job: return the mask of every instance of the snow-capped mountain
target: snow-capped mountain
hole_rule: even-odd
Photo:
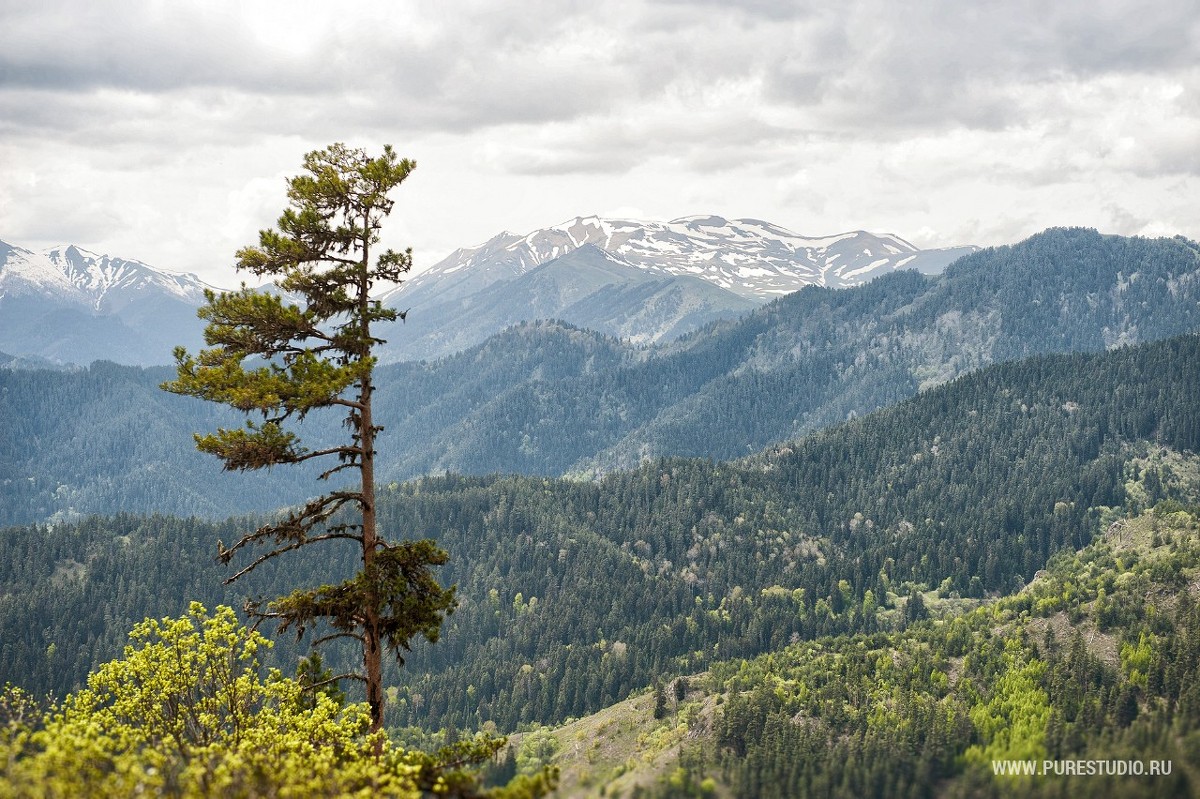
[[[193,274],[176,273],[153,267],[139,261],[93,253],[73,245],[63,245],[38,253],[0,241],[0,297],[34,293],[73,304],[84,305],[100,313],[118,312],[133,302],[159,296],[172,298],[198,308],[204,301],[203,290],[212,287]]]
[[[43,254],[53,267],[86,295],[95,310],[109,313],[118,312],[132,303],[159,294],[199,307],[204,301],[203,292],[205,288],[213,288],[193,274],[175,273],[152,267],[142,262],[93,253],[70,244],[49,249]]]
[[[618,260],[661,275],[697,277],[741,296],[766,301],[809,285],[843,287],[862,284],[881,274],[905,267],[936,274],[955,259],[976,250],[973,246],[922,251],[897,236],[856,231],[821,237],[806,237],[765,221],[750,219],[727,220],[718,216],[693,216],[662,223],[589,217],[581,217],[521,236],[505,231],[476,248],[460,249],[388,296],[392,304],[403,305],[407,294],[425,301],[463,296],[495,280],[511,279],[589,243]]]
[[[87,296],[72,280],[52,265],[46,257],[25,249],[0,241],[0,303],[7,298],[23,296],[38,296],[72,303],[83,304],[87,302]]]
[[[477,247],[461,249],[382,297],[386,305],[408,311],[406,324],[385,335],[390,341],[380,354],[385,361],[426,359],[455,353],[517,322],[554,318],[640,343],[652,343],[677,337],[712,321],[740,316],[751,308],[808,285],[847,287],[903,267],[934,274],[975,247],[923,251],[895,236],[858,231],[823,237],[807,237],[760,220],[698,216],[657,223],[593,217],[581,217],[524,235],[502,233]],[[85,365],[98,358],[136,364],[170,364],[172,347],[181,344],[195,351],[202,345],[202,324],[194,315],[208,286],[194,275],[171,272],[135,260],[96,254],[68,244],[38,253],[0,242],[0,352]]]
[[[429,358],[456,352],[511,324],[536,318],[557,318],[614,335],[647,343],[675,337],[716,319],[737,316],[754,306],[809,285],[844,287],[861,284],[881,274],[905,267],[934,274],[975,247],[922,251],[898,237],[858,231],[817,238],[802,236],[770,223],[750,219],[728,220],[715,216],[683,218],[663,223],[591,217],[578,218],[522,236],[505,231],[475,248],[460,249],[383,297],[385,304],[408,311],[406,328],[396,333],[383,355],[386,360]]]
[[[40,253],[0,242],[0,349],[20,356],[45,358],[57,362],[85,365],[98,358],[143,365],[170,363],[172,347],[181,344],[194,348],[201,343],[202,324],[194,312],[204,302],[203,290],[210,287],[194,275],[174,273],[155,268],[141,262],[92,253],[69,244]]]
[[[404,325],[383,333],[388,342],[379,355],[385,361],[430,359],[462,351],[519,322],[556,319],[637,343],[651,343],[674,338],[716,320],[737,317],[760,304],[692,276],[675,276],[637,268],[588,243],[515,276],[503,280],[464,271],[463,280],[426,283],[427,288],[447,290],[426,292],[424,299],[409,293],[401,297],[408,311]]]

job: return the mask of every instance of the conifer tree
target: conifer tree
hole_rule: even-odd
[[[674,696],[676,707],[677,708],[679,703],[683,701],[686,697],[689,686],[687,678],[682,676],[677,678],[674,684]]]
[[[363,672],[337,676],[364,681],[374,730],[383,726],[382,656],[385,649],[403,663],[402,653],[417,634],[436,642],[443,619],[455,606],[454,588],[442,589],[430,570],[448,558],[431,540],[389,542],[377,522],[374,464],[377,427],[373,414],[373,373],[379,326],[404,316],[370,298],[371,289],[381,281],[398,282],[411,266],[411,250],[374,252],[383,220],[395,204],[388,195],[416,166],[386,146],[378,158],[339,143],[305,155],[304,173],[287,181],[288,206],[275,229],[261,231],[258,244],[237,251],[237,268],[271,280],[301,303],[291,304],[279,294],[246,288],[225,295],[208,292],[198,315],[207,320],[205,349],[194,356],[177,347],[177,380],[164,384],[166,390],[232,406],[250,417],[244,427],[195,436],[199,449],[221,458],[225,470],[253,470],[320,459],[336,460],[319,478],[358,472],[352,486],[335,488],[229,545],[218,544],[218,559],[225,563],[254,546],[266,548],[226,581],[237,580],[271,558],[313,544],[342,541],[357,547],[362,568],[346,582],[299,589],[288,595],[246,607],[251,616],[278,620],[280,633],[292,627],[301,635],[321,623],[333,629],[313,643],[346,636],[362,643]],[[319,408],[344,412],[348,441],[313,451],[304,447],[291,427]]]
[[[654,691],[654,704],[653,715],[654,719],[659,720],[665,717],[667,700],[665,691],[661,681],[656,681]]]

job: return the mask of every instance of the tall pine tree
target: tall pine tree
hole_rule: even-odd
[[[411,250],[374,252],[381,225],[395,203],[388,195],[416,166],[387,146],[378,158],[339,143],[305,156],[303,174],[288,180],[288,206],[275,229],[260,232],[259,244],[237,252],[237,268],[269,279],[302,302],[293,305],[277,294],[246,288],[227,294],[208,293],[199,314],[209,322],[204,335],[208,348],[195,355],[176,349],[178,379],[163,385],[166,390],[228,405],[251,416],[244,427],[195,436],[200,450],[220,457],[226,470],[252,470],[322,458],[336,461],[320,477],[325,480],[344,471],[358,472],[356,481],[308,501],[282,519],[244,535],[230,547],[219,544],[219,559],[226,564],[244,549],[267,548],[226,581],[236,580],[272,558],[314,543],[340,541],[355,545],[361,554],[361,570],[346,582],[299,589],[288,595],[247,607],[251,615],[278,620],[280,633],[292,627],[301,634],[323,623],[333,629],[315,643],[346,636],[362,643],[363,672],[338,676],[364,681],[374,730],[383,726],[382,656],[385,649],[403,663],[403,653],[417,634],[436,642],[443,618],[455,608],[454,588],[442,589],[430,568],[445,563],[447,555],[430,540],[389,542],[378,528],[374,477],[376,426],[373,415],[373,349],[384,341],[376,333],[380,325],[403,317],[369,296],[380,281],[398,282],[411,266]],[[318,408],[344,411],[347,442],[310,451],[290,427]]]

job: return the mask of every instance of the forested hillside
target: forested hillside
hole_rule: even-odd
[[[1081,551],[1059,554],[1031,585],[1019,592],[967,611],[930,593],[910,595],[889,619],[895,631],[830,637],[795,644],[757,658],[714,663],[706,674],[668,685],[664,712],[654,721],[648,695],[628,707],[534,736],[553,739],[541,758],[564,769],[563,796],[625,795],[659,799],[724,795],[766,797],[912,797],[1006,796],[1182,797],[1200,794],[1200,505],[1165,499],[1146,512],[1111,511],[1106,533]],[[1183,493],[1194,498],[1200,486],[1200,460],[1166,455],[1145,475],[1166,467],[1177,490],[1184,475],[1192,482]],[[606,737],[621,741],[621,728],[637,724],[641,734],[612,752]],[[577,737],[575,730],[597,724],[611,735]]]
[[[1048,575],[1025,592],[960,617],[921,623],[899,635],[856,636],[797,646],[751,663],[723,665],[712,672],[713,685],[729,696],[713,732],[718,753],[714,766],[739,796],[792,797],[807,795],[902,797],[963,796],[1060,796],[1064,787],[1096,797],[1183,796],[1200,794],[1200,612],[1195,581],[1200,573],[1199,507],[1162,503],[1154,514],[1116,522],[1104,540],[1078,554],[1056,559]],[[1066,769],[1065,761],[1120,761],[1137,774],[1042,774],[1047,759]],[[994,762],[1035,761],[1039,777],[994,776]],[[703,781],[692,758],[693,782]],[[687,795],[670,788],[659,795]]]
[[[1194,452],[1200,444],[1200,339],[1190,337],[1099,356],[1048,356],[990,368],[876,414],[738,463],[666,459],[594,484],[519,479],[426,481],[403,487],[387,512],[392,528],[437,536],[451,552],[449,574],[472,601],[456,615],[442,642],[410,658],[407,681],[410,701],[421,698],[411,717],[471,727],[490,717],[504,728],[525,721],[549,721],[599,708],[658,677],[699,670],[712,659],[775,648],[795,638],[872,629],[875,608],[915,584],[970,598],[1010,591],[1029,580],[1053,552],[1084,546],[1095,528],[1098,508],[1122,503],[1129,460],[1148,442]]]
[[[0,525],[88,513],[159,510],[217,518],[239,512],[272,508],[302,499],[312,488],[313,470],[302,469],[234,478],[221,474],[219,463],[195,450],[191,435],[195,431],[241,424],[237,415],[161,391],[157,384],[174,375],[172,369],[141,369],[99,361],[83,371],[0,370]]]
[[[1096,351],[1117,345],[1152,341],[1197,329],[1200,304],[1200,246],[1181,238],[1152,240],[1107,236],[1085,229],[1051,229],[1015,245],[987,249],[960,259],[937,278],[899,272],[852,291],[809,288],[774,303],[739,322],[681,342],[663,361],[688,371],[724,357],[729,366],[683,400],[654,411],[653,416],[598,456],[584,457],[568,468],[590,470],[633,464],[643,455],[668,454],[731,457],[879,408],[987,364],[1054,352]]]
[[[891,408],[737,462],[665,458],[593,483],[526,477],[436,477],[393,488],[382,502],[381,519],[392,538],[435,536],[452,557],[441,578],[458,584],[462,603],[437,645],[415,649],[398,679],[393,718],[402,724],[476,728],[489,719],[505,731],[525,722],[551,722],[597,710],[660,678],[700,671],[713,662],[778,649],[790,641],[835,634],[872,633],[913,589],[969,598],[1012,592],[1031,579],[1054,552],[1077,549],[1089,542],[1104,511],[1129,500],[1126,484],[1137,477],[1149,487],[1145,503],[1169,498],[1170,475],[1144,459],[1156,448],[1200,451],[1200,337],[1187,336],[1110,353],[1043,356],[988,368]],[[0,680],[59,693],[77,684],[95,660],[110,656],[134,620],[181,612],[187,599],[240,604],[218,586],[223,571],[210,561],[218,537],[228,541],[243,525],[125,516],[47,527],[9,529],[0,536]],[[295,583],[292,574],[267,572],[238,590],[269,595]],[[288,570],[325,574],[340,567],[317,554],[293,561]]]
[[[1147,342],[1197,328],[1200,277],[1196,244],[1181,239],[1129,239],[1077,229],[1055,229],[1016,245],[985,250],[960,260],[939,277],[897,272],[856,289],[807,289],[763,307],[740,321],[716,325],[667,347],[640,349],[559,323],[530,324],[511,329],[462,354],[430,364],[402,364],[380,369],[381,463],[385,481],[442,473],[598,474],[664,454],[722,459],[740,456],[892,403],[986,364],[1055,351],[1094,351],[1125,343]],[[267,510],[304,497],[306,478],[282,471],[261,482],[221,474],[188,446],[192,431],[211,429],[218,419],[203,403],[168,398],[156,387],[169,373],[100,365],[73,375],[0,371],[0,413],[13,424],[0,430],[0,522],[33,522],[61,513],[153,511],[218,516],[254,509]],[[403,325],[384,335],[404,336]]]
[[[1051,352],[1096,351],[1121,344],[1147,342],[1196,329],[1200,321],[1200,247],[1183,239],[1130,239],[1078,229],[1055,229],[1010,247],[992,248],[958,260],[941,277],[899,272],[854,289],[805,288],[733,322],[715,325],[668,346],[637,352],[613,348],[614,342],[560,325],[526,326],[446,361],[390,373],[386,396],[388,429],[383,440],[396,457],[388,473],[394,480],[447,470],[459,473],[592,474],[636,466],[644,458],[667,454],[730,459],[888,405],[983,365]],[[453,386],[453,396],[471,398],[451,405],[460,412],[445,413],[442,393]]]

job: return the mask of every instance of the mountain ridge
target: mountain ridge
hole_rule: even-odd
[[[195,349],[203,343],[201,322],[195,317],[206,289],[216,289],[192,274],[168,272],[135,260],[97,254],[72,245],[60,245],[39,253],[0,241],[0,349],[21,357],[84,365],[96,360],[112,360],[138,365],[169,364],[173,347],[182,344]]]
[[[61,245],[44,250],[44,256],[79,289],[92,299],[94,310],[110,313],[119,311],[136,299],[138,292],[155,290],[177,298],[197,307],[204,302],[204,290],[225,291],[203,281],[193,273],[176,272],[152,266],[140,261],[91,252],[75,245]]]
[[[1113,506],[1170,499],[1168,470],[1141,499],[1129,485],[1154,452],[1200,450],[1199,336],[1194,335],[1093,354],[1053,354],[989,367],[891,408],[733,462],[664,457],[593,482],[514,476],[440,476],[386,489],[380,496],[380,524],[412,539],[435,537],[452,555],[439,578],[457,584],[463,603],[435,646],[415,646],[396,682],[398,722],[475,729],[489,719],[503,731],[534,722],[549,724],[617,702],[658,678],[695,673],[715,662],[781,648],[791,640],[878,630],[878,615],[911,589],[974,599],[1010,591],[1032,580],[1053,553],[1085,545]],[[242,596],[272,595],[293,582],[296,565],[259,572],[247,585],[222,586],[211,548],[254,520],[207,521],[125,515],[11,530],[1,538],[0,581],[8,585],[43,575],[27,603],[0,596],[5,661],[0,672],[57,684],[29,688],[67,690],[102,650],[119,644],[127,613],[161,616],[187,597],[236,605]],[[309,551],[303,561],[327,574],[350,567],[346,552]],[[49,643],[82,656],[55,665]],[[37,559],[26,554],[50,541],[54,555]],[[130,579],[134,575],[157,575],[151,583]]]
[[[554,317],[608,334],[627,338],[621,317],[638,317],[633,341],[663,341],[691,331],[712,320],[737,318],[749,308],[809,285],[854,286],[903,268],[934,275],[958,258],[976,251],[974,246],[921,251],[898,236],[857,231],[821,237],[806,237],[762,220],[702,216],[684,217],[668,222],[647,222],[584,216],[522,235],[505,231],[477,246],[458,249],[438,263],[380,297],[382,303],[407,312],[412,334],[385,346],[380,353],[384,362],[429,359],[450,355],[515,322]],[[657,311],[648,310],[632,295],[622,307],[614,306],[612,293],[594,300],[610,305],[607,317],[580,313],[578,307],[541,305],[542,317],[527,312],[524,298],[531,275],[555,261],[564,265],[562,283],[572,280],[565,265],[580,266],[580,253],[591,247],[603,252],[611,262],[662,280],[678,279],[674,304],[660,299]],[[475,310],[494,302],[492,319],[485,325]],[[690,304],[705,307],[698,315],[679,312]],[[639,279],[628,278],[610,285],[626,287]],[[509,308],[506,317],[494,311],[499,307]],[[702,289],[693,281],[702,281],[713,288]]]
[[[579,217],[522,235],[505,231],[475,247],[461,248],[401,286],[383,295],[384,302],[403,296],[431,280],[485,261],[496,262],[516,275],[589,243],[632,265],[663,274],[693,274],[736,293],[770,299],[808,285],[858,285],[866,278],[912,264],[917,268],[929,260],[928,272],[939,271],[947,263],[979,248],[971,246],[921,250],[895,234],[875,234],[860,229],[826,236],[805,236],[769,222],[751,218],[730,220],[714,215],[689,216],[663,222],[608,218],[592,215]],[[740,277],[773,277],[772,282],[736,282],[737,270],[753,269]],[[758,267],[747,267],[754,261],[762,262]],[[928,257],[937,254],[937,265]],[[721,264],[736,268],[721,270]],[[847,263],[834,264],[844,257]],[[506,260],[496,257],[506,252]]]
[[[378,294],[381,302],[409,313],[407,334],[379,349],[382,363],[431,359],[460,351],[513,324],[540,319],[560,319],[643,344],[671,339],[716,320],[736,318],[757,305],[808,284],[851,286],[902,267],[934,273],[973,247],[921,251],[897,236],[859,231],[809,238],[763,220],[696,216],[665,222],[641,222],[584,216],[522,235],[504,232],[475,247],[462,248],[397,287]],[[194,317],[206,290],[224,291],[191,274],[155,267],[138,260],[98,253],[67,243],[38,253],[0,241],[0,317],[0,347],[17,355],[85,365],[97,359],[147,366],[169,364],[174,345],[200,347],[202,323]]]
[[[777,300],[734,322],[720,321],[676,341],[639,347],[562,322],[527,323],[507,329],[474,347],[435,362],[387,364],[378,371],[381,481],[389,482],[448,471],[475,474],[499,472],[591,478],[659,456],[737,457],[896,402],[982,366],[1038,353],[1103,350],[1119,343],[1152,341],[1196,329],[1200,287],[1200,247],[1188,241],[1132,239],[1061,228],[1006,248],[977,252],[936,278],[905,270],[846,291],[813,287]],[[221,507],[251,511],[273,497],[276,502],[301,501],[294,481],[268,493],[231,494],[233,480],[177,442],[213,425],[216,416],[203,403],[178,397],[167,419],[150,419],[142,409],[163,407],[158,385],[170,370],[115,369],[110,365],[68,377],[0,371],[0,417],[19,418],[31,408],[47,421],[26,427],[25,436],[39,438],[37,458],[16,446],[6,470],[28,480],[0,486],[12,521],[34,521],[59,513],[106,512],[123,496],[125,509],[211,514]],[[132,451],[107,436],[113,412],[93,386],[100,379],[122,383],[122,425],[159,431]],[[132,496],[119,480],[96,478],[139,470],[153,472],[156,490]],[[313,421],[311,445],[336,435]],[[111,453],[101,468],[93,462],[97,452]]]
[[[95,310],[103,312],[118,310],[122,304],[109,295],[139,290],[156,289],[197,306],[203,303],[203,289],[225,290],[207,283],[193,273],[178,272],[150,265],[138,260],[96,253],[73,244],[62,244],[37,252],[0,240],[0,290],[11,291],[41,286],[64,293],[61,298],[70,301],[85,301]]]

